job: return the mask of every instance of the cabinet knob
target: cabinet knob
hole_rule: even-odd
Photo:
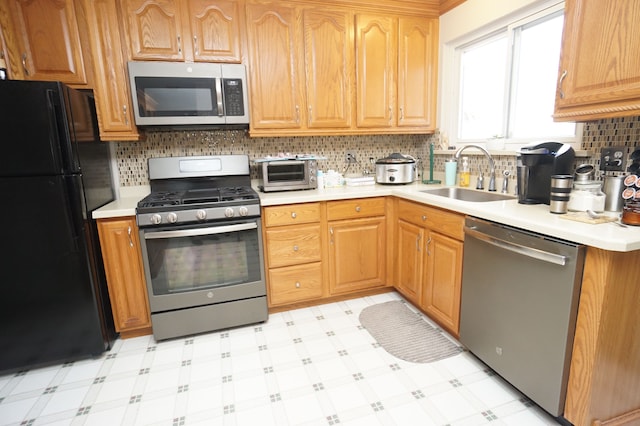
[[[297,252],[299,250],[299,246],[295,245],[293,246],[293,250]]]
[[[421,221],[426,221],[427,217],[426,215],[422,215],[421,219],[423,220]]]
[[[361,207],[360,206],[356,206],[355,209],[356,212],[360,212],[361,211]]]
[[[296,288],[300,288],[301,284],[300,286],[300,282],[296,282],[295,285]]]
[[[294,212],[292,212],[291,215],[291,217],[295,219],[297,216],[298,215]]]

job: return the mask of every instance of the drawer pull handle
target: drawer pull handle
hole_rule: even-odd
[[[361,207],[360,206],[356,206],[355,209],[356,212],[360,212],[361,211]]]
[[[292,212],[291,215],[291,217],[295,219],[297,216],[298,215],[294,212]]]
[[[293,250],[297,252],[299,249],[298,245],[294,245],[293,248]]]
[[[295,285],[296,288],[300,288],[301,287],[300,282],[296,282]]]

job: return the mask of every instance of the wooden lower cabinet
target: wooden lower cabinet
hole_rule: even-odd
[[[269,308],[294,304],[321,298],[323,294],[323,261],[322,257],[323,245],[320,219],[321,211],[321,203],[302,203],[297,204],[267,207],[263,208],[263,215],[265,227],[263,231],[267,277],[268,298]]]
[[[424,277],[421,301],[420,305],[426,313],[452,334],[457,337],[459,333],[459,325],[461,294],[461,287],[463,242],[459,241],[436,232],[430,231],[427,236],[426,247],[426,266],[424,270]]]
[[[149,304],[137,226],[134,217],[121,217],[119,218],[99,219],[97,223],[110,300],[116,329],[120,334],[122,338],[134,337],[151,333],[151,324]]]
[[[331,295],[342,294],[385,286],[386,282],[387,235],[386,230],[386,202],[384,197],[378,197],[327,202],[327,210],[329,249],[329,291]]]
[[[330,252],[329,263],[330,274],[329,287],[332,295],[385,286],[386,263],[385,258],[386,221],[384,217],[374,217],[361,219],[333,222],[329,223]]]
[[[424,228],[400,219],[397,226],[397,273],[396,286],[406,298],[416,305],[421,305],[422,290],[423,270],[425,262],[423,245],[425,240],[424,236],[425,232]]]
[[[396,288],[408,299],[419,307],[451,334],[457,337],[459,333],[459,326],[464,228],[464,215],[404,200],[398,200],[397,209],[398,213],[396,251]]]

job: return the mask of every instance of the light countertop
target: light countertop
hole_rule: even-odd
[[[523,205],[518,203],[516,198],[502,201],[480,202],[467,202],[421,192],[424,190],[440,188],[444,185],[427,185],[419,183],[404,185],[372,185],[297,191],[266,193],[260,192],[261,205],[264,206],[382,196],[394,196],[496,222],[574,242],[612,251],[629,251],[640,250],[640,227],[629,227],[623,228],[613,223],[590,224],[568,220],[559,215],[549,213],[549,205]],[[93,212],[94,219],[127,216],[134,216],[137,202],[148,193],[148,187],[136,187],[137,190],[121,191],[121,198]]]

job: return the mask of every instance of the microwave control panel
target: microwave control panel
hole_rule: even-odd
[[[223,79],[225,111],[227,116],[243,116],[244,114],[243,94],[242,79]]]

